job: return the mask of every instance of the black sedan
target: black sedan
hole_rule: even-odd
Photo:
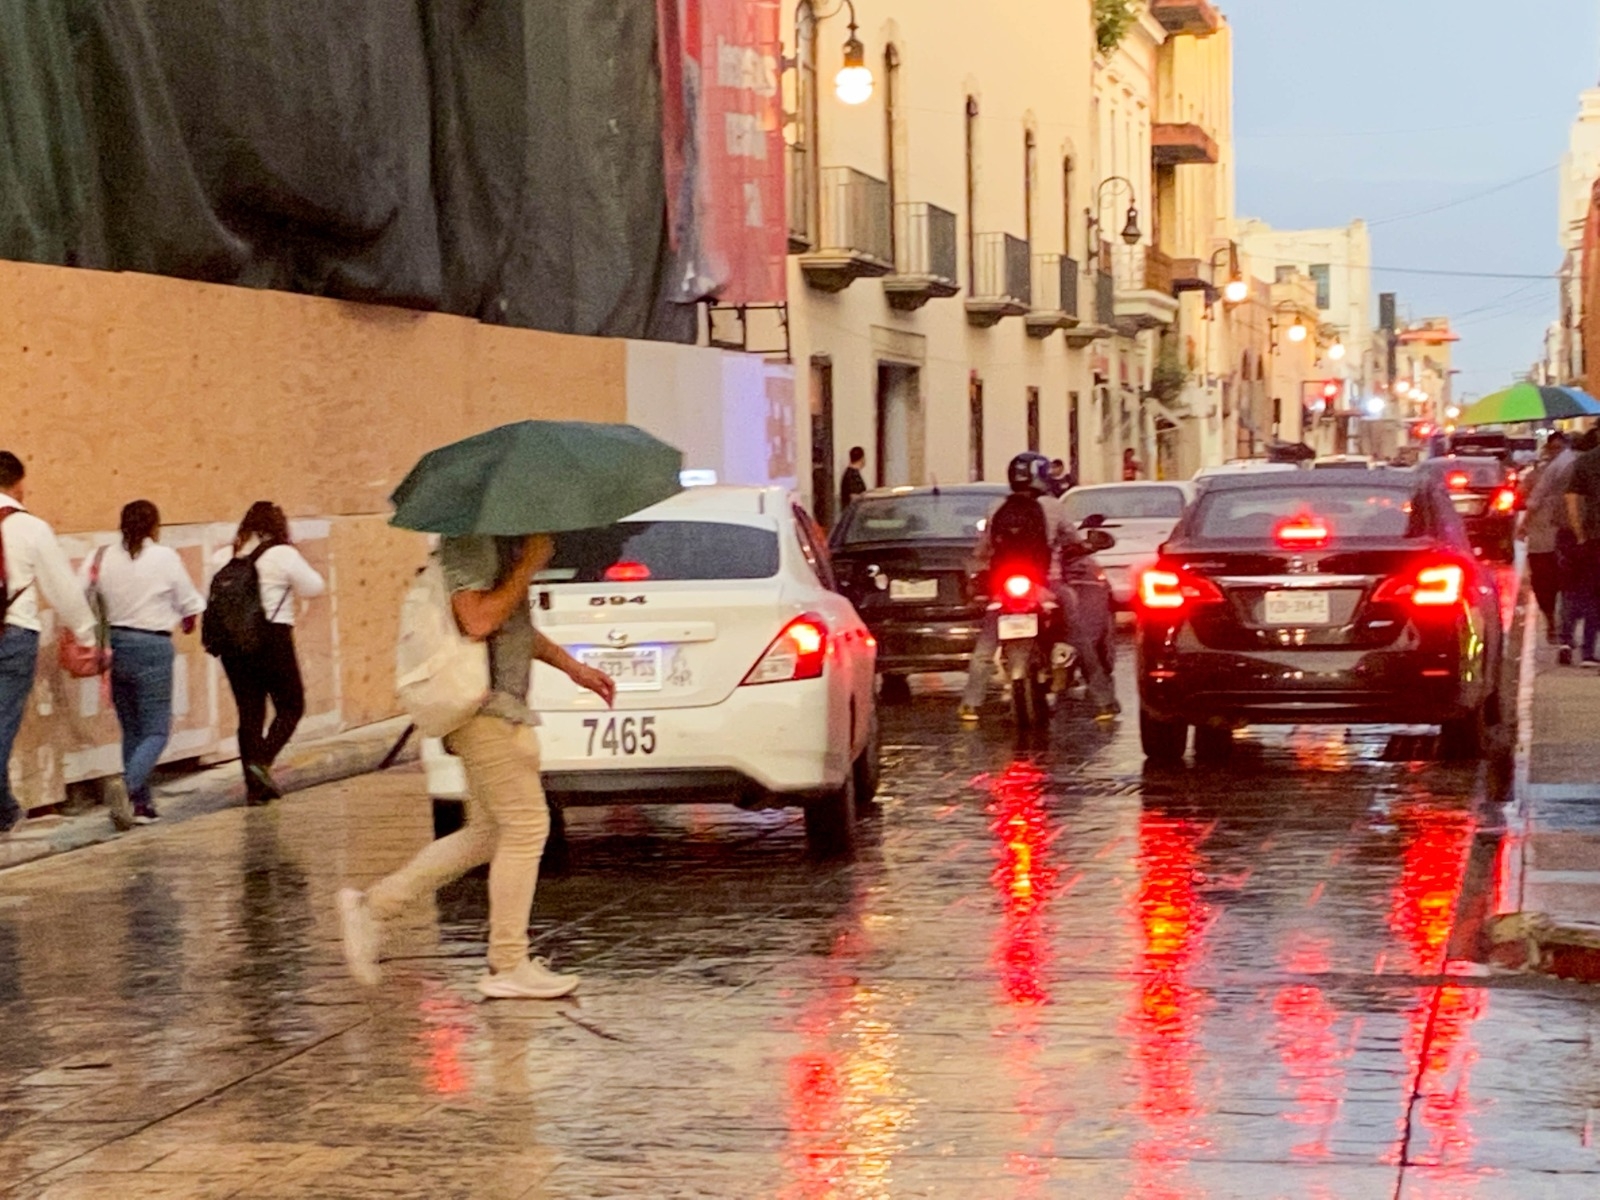
[[[1444,482],[1456,511],[1463,517],[1471,544],[1481,556],[1503,563],[1514,562],[1516,525],[1521,504],[1514,470],[1502,458],[1451,455],[1422,461],[1418,468],[1434,475]]]
[[[886,697],[905,692],[905,676],[916,673],[966,670],[983,621],[985,600],[973,588],[967,572],[987,517],[1008,493],[1003,484],[946,486],[870,491],[857,499],[840,520],[831,537],[832,558],[842,591],[850,599],[878,641],[878,668],[884,679]]]
[[[1441,725],[1443,755],[1461,760],[1481,755],[1491,727],[1501,720],[1502,629],[1498,579],[1493,568],[1478,561],[1448,490],[1434,473],[1380,468],[1362,474],[1242,475],[1215,478],[1179,523],[1156,563],[1140,576],[1137,598],[1141,734],[1146,755],[1154,761],[1175,761],[1184,754],[1189,727],[1196,727],[1196,752],[1207,757],[1224,754],[1237,727],[1250,724],[1412,723]]]

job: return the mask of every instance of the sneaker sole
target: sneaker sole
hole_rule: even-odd
[[[481,981],[475,986],[479,993],[487,999],[513,999],[552,1000],[564,998],[577,990],[581,981],[575,980],[568,986],[564,986],[559,990],[535,993],[526,990],[497,987],[493,982]]]
[[[353,932],[363,915],[370,919],[370,914],[363,914],[357,893],[347,888],[339,894],[337,905],[340,922],[343,952],[347,968],[354,979],[364,986],[371,987],[379,985],[382,979],[381,970],[376,962],[368,959],[361,954]]]

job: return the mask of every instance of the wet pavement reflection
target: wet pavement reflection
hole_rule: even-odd
[[[1427,761],[1431,738],[1388,729],[1252,732],[1229,764],[1146,773],[1132,720],[1105,730],[1068,707],[1048,738],[1018,744],[1003,715],[963,731],[948,686],[884,713],[884,801],[854,862],[809,858],[797,814],[721,810],[585,810],[569,815],[570,862],[540,885],[535,951],[585,975],[575,1002],[484,1005],[470,989],[483,952],[484,883],[467,878],[395,932],[381,991],[366,995],[343,976],[331,906],[338,885],[378,878],[429,836],[422,776],[403,770],[314,790],[270,809],[226,812],[0,874],[0,1194],[18,1197],[778,1197],[794,1200],[918,1197],[1314,1198],[1595,1197],[1600,1191],[1591,1109],[1600,1093],[1590,993],[1573,985],[1488,974],[1457,958],[1473,850],[1492,815],[1480,773]]]

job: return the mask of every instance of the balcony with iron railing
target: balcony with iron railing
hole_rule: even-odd
[[[809,285],[825,292],[839,292],[858,278],[887,276],[894,268],[890,222],[891,218],[888,183],[847,166],[823,169],[820,182],[821,200],[817,246],[800,257],[800,267]]]
[[[1152,246],[1140,245],[1115,245],[1111,252],[1115,285],[1115,315],[1118,328],[1131,332],[1171,325],[1176,318],[1179,305],[1173,293],[1173,259]]]
[[[1032,276],[1033,292],[1031,311],[1024,317],[1029,336],[1042,339],[1059,329],[1071,329],[1079,324],[1079,272],[1077,262],[1068,256],[1056,254],[1042,254],[1035,257]]]
[[[814,240],[814,180],[810,172],[811,156],[808,147],[788,143],[785,147],[786,165],[786,189],[789,253],[801,253],[811,250]]]
[[[1006,233],[983,233],[975,236],[973,246],[974,261],[972,287],[965,304],[969,323],[982,328],[992,327],[1005,317],[1025,315],[1030,310],[1032,293],[1030,244],[1025,240]]]
[[[1199,36],[1208,36],[1217,32],[1221,27],[1221,17],[1217,9],[1207,0],[1151,0],[1149,13],[1171,35],[1189,34]]]
[[[1156,122],[1151,127],[1151,152],[1153,165],[1158,167],[1202,164],[1215,165],[1219,159],[1219,149],[1215,138],[1202,126],[1193,122]]]
[[[882,281],[889,304],[898,311],[915,311],[931,299],[952,297],[960,292],[959,277],[957,219],[955,213],[925,202],[901,202],[894,205],[895,270]]]

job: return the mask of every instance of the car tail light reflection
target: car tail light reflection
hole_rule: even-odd
[[[777,636],[743,681],[744,685],[753,685],[820,678],[823,672],[827,651],[827,628],[820,618],[809,614],[792,620]]]
[[[1174,612],[1182,609],[1189,604],[1220,603],[1224,598],[1220,590],[1208,580],[1180,571],[1152,568],[1142,573],[1139,579],[1138,595],[1141,605],[1148,610]]]
[[[1516,508],[1517,494],[1512,488],[1501,488],[1495,495],[1492,506],[1495,512],[1503,514],[1512,512]]]
[[[604,580],[612,582],[635,582],[649,580],[651,576],[651,571],[647,564],[637,562],[626,561],[614,563],[604,571]]]
[[[1461,564],[1453,562],[1427,564],[1411,574],[1393,577],[1380,586],[1374,595],[1374,601],[1407,602],[1416,607],[1427,608],[1453,607],[1462,601],[1466,585],[1466,570]]]
[[[1292,548],[1315,548],[1323,545],[1329,540],[1330,531],[1325,521],[1309,515],[1302,515],[1280,523],[1275,530],[1275,539],[1279,545]]]

